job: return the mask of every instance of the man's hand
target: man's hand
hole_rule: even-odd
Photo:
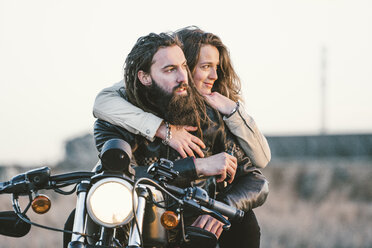
[[[172,136],[169,142],[169,146],[176,150],[180,154],[182,158],[186,158],[188,156],[195,156],[194,151],[199,157],[203,158],[204,154],[200,148],[205,148],[205,144],[197,137],[188,132],[196,131],[198,127],[186,126],[178,126],[170,125]],[[162,124],[157,131],[156,136],[164,140],[166,136],[166,128],[164,124]]]
[[[207,158],[199,158],[195,160],[195,164],[196,170],[198,176],[215,176],[219,175],[216,181],[221,182],[225,180],[228,174],[230,178],[229,177],[228,183],[232,183],[233,179],[234,179],[237,167],[237,160],[235,157],[223,152],[211,156]]]
[[[210,105],[217,110],[222,114],[227,115],[231,113],[236,106],[236,103],[230,99],[224,96],[217,92],[212,92],[212,93],[208,95],[204,95],[205,98]]]
[[[192,225],[193,226],[198,227],[213,233],[216,235],[217,239],[219,238],[223,230],[223,223],[212,217],[208,215],[202,215],[198,217]]]

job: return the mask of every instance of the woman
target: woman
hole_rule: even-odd
[[[270,160],[270,151],[266,140],[257,127],[254,121],[245,111],[240,100],[240,81],[233,69],[227,49],[216,35],[205,32],[195,27],[187,27],[176,32],[184,45],[184,52],[196,87],[205,97],[208,103],[222,114],[225,122],[229,129],[237,138],[242,148],[251,161],[253,166],[264,168]],[[180,153],[181,157],[193,156],[195,151],[200,157],[204,156],[200,148],[204,148],[203,142],[198,138],[192,135],[187,131],[195,131],[196,127],[184,126],[171,126],[172,135],[170,139],[162,119],[149,113],[144,112],[124,100],[120,95],[120,91],[123,90],[124,82],[119,83],[100,92],[96,99],[94,107],[94,116],[124,128],[136,134],[140,134],[151,140],[156,136],[162,139],[168,138],[169,145]],[[234,243],[239,240],[239,247],[258,247],[260,235],[259,227],[253,211],[248,211],[245,216],[245,220],[241,223],[234,223],[232,232],[224,232],[220,240],[221,247],[234,247]],[[218,236],[222,233],[221,224],[217,224],[208,216],[200,216],[192,225],[210,230]],[[206,228],[209,224],[211,228]]]

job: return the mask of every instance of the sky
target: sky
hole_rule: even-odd
[[[323,78],[325,82],[325,129],[327,133],[372,133],[372,1],[364,0],[261,0],[201,1],[197,0],[183,1],[154,1],[40,0],[0,0],[0,164],[24,163],[31,165],[51,164],[62,158],[64,144],[68,139],[91,132],[94,121],[92,108],[95,97],[101,89],[121,80],[123,73],[123,64],[126,56],[138,38],[151,32],[173,31],[189,25],[196,25],[205,30],[217,34],[229,49],[234,67],[242,82],[242,91],[247,111],[256,121],[264,135],[318,134],[322,127],[321,108],[322,97],[321,84]]]

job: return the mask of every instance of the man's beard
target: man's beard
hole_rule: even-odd
[[[185,82],[173,88],[172,93],[167,92],[160,87],[156,81],[152,80],[152,84],[148,89],[149,91],[147,96],[151,98],[151,102],[156,106],[157,111],[161,117],[168,121],[172,124],[177,125],[182,125],[197,126],[197,116],[198,116],[196,103],[193,95],[189,86]],[[179,95],[175,93],[177,89],[181,88],[181,87],[185,88],[187,92],[187,95]]]

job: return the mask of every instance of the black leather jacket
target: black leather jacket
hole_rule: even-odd
[[[95,122],[94,131],[94,135],[97,148],[100,151],[105,142],[111,139],[116,138],[122,139],[129,143],[132,149],[133,157],[133,162],[136,166],[136,177],[148,176],[146,172],[148,166],[162,158],[165,158],[174,161],[174,170],[179,171],[179,176],[172,183],[177,186],[182,187],[187,187],[198,183],[209,192],[210,196],[215,197],[215,189],[219,189],[217,198],[226,203],[242,210],[247,211],[263,204],[268,193],[268,182],[262,175],[259,170],[252,167],[252,163],[239,146],[235,138],[219,119],[219,113],[209,108],[207,112],[213,123],[208,126],[203,126],[203,140],[207,148],[203,150],[205,157],[222,152],[227,152],[234,155],[237,159],[238,166],[234,180],[232,184],[225,188],[221,187],[216,187],[214,178],[212,177],[202,180],[198,180],[193,157],[181,159],[177,151],[168,146],[164,145],[158,137],[152,143],[141,136],[133,134],[122,128],[99,119]]]

